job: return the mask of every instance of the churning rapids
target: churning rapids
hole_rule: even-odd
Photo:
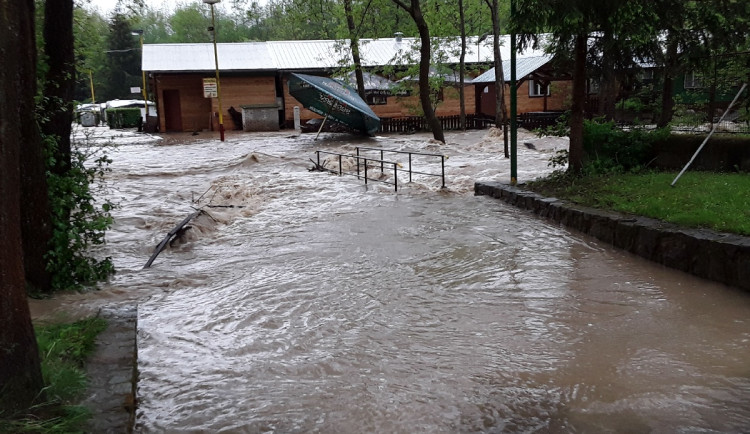
[[[138,302],[138,432],[319,432],[323,433],[404,432],[740,432],[750,428],[750,297],[744,293],[657,266],[531,216],[491,198],[473,196],[474,181],[509,179],[500,137],[478,131],[448,135],[448,145],[439,145],[422,135],[359,138],[343,135],[291,136],[287,133],[229,134],[223,144],[212,134],[170,136],[163,139],[120,133],[110,154],[114,161],[108,180],[109,193],[120,205],[102,254],[113,256],[118,272],[100,291],[60,297],[46,313],[94,310],[104,305]],[[316,150],[353,152],[355,145],[446,154],[447,189],[441,191],[439,179],[420,177],[394,191],[392,186],[310,171]],[[546,172],[552,150],[567,143],[541,140],[528,135],[521,138],[534,147],[519,146],[519,179],[524,182]],[[141,269],[157,243],[195,207],[208,211],[147,269]],[[86,132],[106,134],[106,129],[94,128]],[[426,160],[425,171],[437,170]]]

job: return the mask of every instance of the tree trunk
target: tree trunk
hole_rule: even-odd
[[[57,136],[58,148],[55,156],[56,162],[53,170],[59,174],[67,173],[71,165],[71,144],[70,140],[73,111],[72,104],[76,73],[74,60],[73,11],[73,0],[47,0],[45,3],[44,46],[48,68],[43,94],[47,97],[46,114],[50,119],[42,124],[43,133],[48,136]]]
[[[604,66],[600,83],[598,115],[602,116],[607,120],[613,120],[616,106],[617,88],[617,80],[613,66],[611,66],[608,61]]]
[[[344,0],[344,5],[346,17],[350,38],[350,44],[355,70],[355,74],[357,85],[357,92],[364,101],[366,99],[365,92],[364,81],[359,50],[359,42],[353,17],[352,6],[352,0]]]
[[[709,123],[712,129],[714,126],[714,119],[716,115],[717,109],[716,99],[717,97],[717,64],[715,60],[711,59],[712,65],[712,75],[709,86],[708,91],[707,118]],[[705,86],[705,80],[704,83]]]
[[[463,0],[458,0],[459,14],[459,22],[461,41],[461,47],[459,67],[460,81],[459,95],[460,103],[460,112],[459,121],[461,130],[466,130],[466,115],[465,92],[465,78],[466,68],[465,64],[466,48],[466,42],[465,19]]]
[[[0,52],[5,53],[3,66],[0,71],[0,171],[0,261],[0,354],[0,414],[7,415],[29,407],[38,396],[43,386],[38,349],[32,326],[24,283],[21,225],[21,204],[30,202],[27,197],[22,199],[20,162],[22,148],[35,145],[36,136],[28,136],[29,124],[33,125],[33,111],[25,112],[32,109],[36,88],[36,74],[34,14],[34,0],[4,2],[0,16]]]
[[[674,77],[676,69],[678,54],[677,50],[678,48],[676,41],[668,36],[667,50],[664,68],[664,74],[662,90],[661,105],[661,112],[657,126],[660,128],[666,127],[672,121],[674,108],[673,87],[674,89]]]
[[[586,66],[587,44],[587,34],[583,33],[579,33],[576,37],[575,41],[574,56],[575,60],[573,78],[573,98],[571,110],[569,154],[569,166],[568,170],[574,173],[578,173],[582,170],[584,150],[583,147],[583,134],[584,114],[586,90]]]
[[[426,121],[432,132],[435,140],[445,142],[445,139],[441,124],[434,111],[430,98],[430,92],[429,73],[431,58],[431,50],[429,30],[421,10],[419,0],[410,0],[410,6],[408,6],[400,0],[393,0],[394,3],[409,13],[416,25],[420,36],[420,53],[419,80],[420,100]]]
[[[597,115],[602,116],[607,120],[614,120],[616,101],[618,90],[615,62],[613,58],[613,53],[606,49],[602,51],[601,60],[601,71],[599,91],[598,111]],[[609,31],[604,31],[601,37],[603,41],[602,43],[604,47],[608,47],[614,44],[614,35]]]
[[[71,168],[71,125],[73,117],[72,99],[75,82],[73,31],[73,0],[50,0],[45,3],[45,19],[43,32],[48,70],[44,86],[46,122],[41,122],[43,133],[56,141],[57,145],[54,155],[55,162],[51,169],[57,176],[65,176]],[[26,200],[22,210],[22,231],[26,281],[31,291],[52,292],[51,276],[47,269],[45,256],[50,248],[50,242],[53,236],[52,211],[50,205],[47,180],[45,174],[46,166],[43,146],[38,137],[33,141],[35,145],[27,144],[21,156],[22,178],[22,194]],[[28,122],[25,127],[29,129],[27,137],[37,134],[35,126]],[[62,210],[62,219],[68,218],[70,210]],[[33,114],[33,106],[26,111]]]
[[[500,50],[500,40],[499,11],[498,0],[485,1],[490,9],[492,18],[493,34],[493,51],[495,75],[495,96],[496,100],[495,115],[495,125],[503,129],[504,154],[505,158],[509,158],[508,123],[508,116],[505,101],[505,80],[502,65],[502,58]]]

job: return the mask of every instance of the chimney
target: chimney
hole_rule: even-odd
[[[401,43],[402,41],[403,33],[401,32],[396,32],[394,33],[395,37],[396,43]]]

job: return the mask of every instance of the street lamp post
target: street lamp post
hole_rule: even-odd
[[[144,101],[145,119],[147,123],[148,120],[149,113],[148,102],[146,84],[146,78],[145,71],[143,68],[143,56],[144,34],[144,30],[138,29],[139,30],[134,30],[130,33],[135,36],[139,36],[140,42],[141,53],[142,65],[142,93]]]
[[[511,146],[510,179],[511,185],[516,185],[518,180],[517,169],[517,79],[516,75],[517,59],[517,42],[516,40],[517,36],[514,30],[510,36],[510,67],[511,79],[510,89],[511,93],[510,98],[510,118]],[[516,0],[511,0],[510,5],[510,12],[511,20],[516,20]]]
[[[224,130],[221,97],[220,75],[219,73],[218,58],[216,37],[215,24],[215,18],[214,5],[222,0],[202,0],[204,4],[209,4],[211,7],[211,26],[208,30],[211,35],[213,43],[215,63],[215,74],[217,85],[218,113],[219,122],[220,140],[224,142]]]

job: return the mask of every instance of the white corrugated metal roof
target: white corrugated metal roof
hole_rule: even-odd
[[[283,70],[292,69],[322,69],[333,68],[339,66],[337,60],[343,56],[337,53],[335,41],[327,40],[307,40],[305,41],[270,41],[266,42],[273,60],[277,69]]]
[[[309,40],[305,41],[276,41],[245,43],[218,43],[217,47],[220,71],[282,70],[328,69],[352,64],[348,41],[320,40]],[[215,66],[213,44],[209,43],[199,44],[145,44],[143,52],[143,70],[152,72],[213,71]],[[360,53],[363,66],[370,67],[393,65],[403,65],[419,61],[419,41],[415,38],[383,38],[360,40]],[[465,60],[467,64],[491,62],[493,57],[491,37],[477,44],[478,37],[468,37],[467,42],[467,51]],[[459,64],[458,48],[460,43],[458,38],[441,41],[448,54],[441,59],[441,63]],[[505,58],[509,57],[509,37],[506,35],[501,38],[501,55]],[[541,50],[528,50],[519,54],[519,58],[543,55]]]
[[[552,56],[544,55],[545,56],[525,57],[517,58],[516,69],[516,75],[518,79],[522,79],[552,60]],[[494,67],[474,79],[472,83],[494,83],[496,78],[495,69]],[[503,77],[506,82],[510,80],[511,69],[510,64],[510,59],[502,61],[503,73]]]
[[[143,51],[143,70],[151,72],[204,71],[213,71],[215,67],[213,44],[209,43],[200,44],[196,43],[188,44],[145,44]],[[276,70],[276,65],[268,51],[268,46],[263,42],[253,43],[217,43],[217,50],[220,70],[224,71],[245,70]]]

